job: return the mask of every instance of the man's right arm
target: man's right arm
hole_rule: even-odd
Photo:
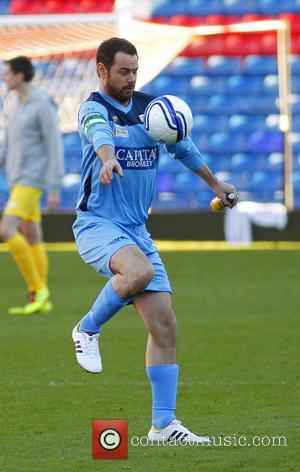
[[[99,179],[102,184],[106,186],[110,185],[110,184],[113,179],[113,172],[117,172],[120,177],[123,177],[123,173],[122,169],[115,156],[114,148],[109,145],[103,145],[97,150],[97,154],[100,159],[102,163],[102,167],[100,172]]]
[[[94,150],[102,163],[99,179],[102,184],[108,186],[111,182],[113,178],[113,172],[117,172],[121,176],[123,176],[122,169],[115,156],[114,137],[109,121],[107,111],[103,105],[93,101],[87,101],[81,106],[79,114],[79,126],[89,142],[93,145]]]

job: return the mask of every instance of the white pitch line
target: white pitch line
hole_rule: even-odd
[[[143,386],[149,386],[149,382],[145,381],[114,381],[102,380],[90,382],[87,378],[87,381],[72,381],[68,382],[64,381],[48,381],[42,382],[33,380],[31,381],[21,381],[16,382],[3,380],[0,380],[0,385],[16,387],[17,386],[25,386],[50,387],[58,387],[81,386],[85,387],[92,384],[96,386],[105,385],[129,385],[145,387]],[[289,382],[285,381],[267,382],[232,382],[228,381],[210,382],[202,381],[186,381],[179,382],[179,386],[191,386],[200,385],[209,387],[222,386],[274,386],[287,385],[296,387],[300,386],[300,382]]]

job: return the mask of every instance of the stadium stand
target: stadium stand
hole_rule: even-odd
[[[5,0],[1,0],[1,4],[5,3],[6,7],[2,14],[8,13],[18,15],[46,14],[87,13],[95,12],[100,13],[107,13],[112,11],[114,4],[114,0],[46,0],[42,2],[39,0],[13,0],[9,1]]]
[[[278,82],[276,52],[276,35],[272,33],[231,34],[223,36],[198,37],[151,82],[144,87],[143,91],[156,95],[171,93],[185,99],[191,107],[194,115],[193,139],[205,156],[210,167],[216,172],[223,172],[222,177],[236,185],[242,199],[266,202],[283,202],[283,137],[278,128]],[[210,0],[154,0],[151,21],[176,25],[213,25],[273,18],[285,18],[291,22],[293,53],[291,57],[293,130],[294,176],[295,207],[300,209],[300,0]],[[185,209],[206,208],[212,195],[206,186],[191,175],[162,149],[157,192],[153,205],[153,209]],[[26,0],[0,0],[0,14],[21,14],[97,12],[112,11],[114,2],[110,0],[99,1],[95,0],[48,0],[43,3]],[[73,210],[78,184],[81,147],[77,133],[66,133],[64,137],[65,155],[67,175],[64,181],[62,205],[63,210]],[[79,68],[76,57],[36,61],[37,73],[51,79],[60,72],[60,87],[69,86],[70,79],[82,82],[84,66]],[[4,176],[0,173],[0,206],[5,199],[7,191]]]

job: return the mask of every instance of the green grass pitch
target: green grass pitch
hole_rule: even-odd
[[[7,315],[7,307],[23,303],[24,285],[9,255],[5,253],[0,254],[1,375],[0,382],[1,428],[0,471],[13,472],[159,471],[239,472],[300,471],[299,420],[299,390],[299,350],[297,346],[299,337],[300,251],[250,251],[210,252],[170,252],[162,254],[174,287],[174,305],[179,323],[178,360],[181,369],[176,416],[194,431],[220,437],[286,436],[287,447],[226,446],[206,447],[129,447],[129,460],[101,461],[91,459],[91,419],[129,419],[129,437],[145,435],[150,427],[150,391],[144,368],[146,333],[142,322],[132,307],[124,309],[106,326],[101,337],[101,349],[104,367],[103,373],[97,376],[87,375],[76,363],[70,334],[74,325],[90,306],[105,281],[81,261],[76,253],[50,253],[51,273],[50,283],[55,309],[51,314],[25,317]]]

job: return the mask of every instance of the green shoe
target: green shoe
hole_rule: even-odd
[[[53,306],[50,300],[50,294],[47,287],[35,292],[31,292],[28,294],[27,305],[20,307],[13,307],[9,308],[8,313],[12,315],[25,315],[39,313],[48,313],[53,310]]]
[[[50,300],[50,293],[48,287],[45,287],[41,289],[36,291],[35,296],[33,301],[31,301],[25,305],[24,309],[24,313],[25,315],[30,314],[41,312],[44,306],[47,305]]]

